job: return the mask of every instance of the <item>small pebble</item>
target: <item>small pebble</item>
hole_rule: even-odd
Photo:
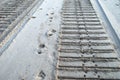
[[[38,54],[41,54],[43,52],[40,50],[38,50]]]
[[[53,15],[55,13],[53,12],[50,14]]]
[[[45,48],[45,44],[40,44],[39,47],[41,48]]]
[[[53,19],[53,17],[48,18],[51,19]]]
[[[48,31],[47,36],[52,36],[54,34],[50,31]]]
[[[39,9],[42,10],[42,8]]]
[[[55,33],[57,31],[54,29],[52,29],[52,32]]]
[[[33,18],[37,18],[34,16],[30,17]]]

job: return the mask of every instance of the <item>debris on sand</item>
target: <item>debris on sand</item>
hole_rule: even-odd
[[[49,21],[52,22],[52,20]]]
[[[50,31],[48,31],[47,34],[48,37],[53,35],[54,34]]]
[[[46,15],[48,16],[50,14],[47,13]]]
[[[42,8],[39,9],[42,10]]]
[[[56,31],[55,29],[51,29],[53,30],[49,30],[47,33],[47,35],[48,37],[53,35]]]
[[[46,74],[41,70],[38,76],[42,78],[43,80],[45,78]]]
[[[39,48],[37,52],[39,53],[37,54],[42,54],[42,52]]]
[[[34,16],[30,17],[33,18],[37,18]]]
[[[51,19],[53,19],[53,17],[48,18]]]
[[[57,31],[54,29],[52,29],[52,32],[55,33]]]
[[[55,13],[53,12],[50,14],[53,15]]]
[[[41,48],[45,48],[45,44],[40,44],[39,47]]]
[[[39,74],[36,76],[35,80],[41,80],[45,79],[46,75],[43,71],[42,69]]]

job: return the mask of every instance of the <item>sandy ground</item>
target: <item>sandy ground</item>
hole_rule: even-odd
[[[116,33],[120,40],[120,0],[98,0],[103,8],[105,13],[106,13],[107,16],[110,22],[113,27],[113,29],[114,29]]]
[[[55,74],[55,70],[57,51],[57,40],[59,32],[60,24],[60,16],[63,0],[45,0],[28,22],[17,36],[13,41],[9,47],[0,57],[0,80],[44,80],[54,80]]]
[[[116,19],[118,23],[119,22],[120,22],[120,0],[109,0],[111,1],[107,0],[102,0],[102,3],[105,4],[105,5],[113,15]],[[119,24],[120,24],[120,23],[119,23]]]
[[[17,36],[13,41],[9,47],[0,57],[0,80],[44,80],[54,80],[55,74],[55,68],[57,56],[57,44],[60,25],[60,16],[63,0],[45,0],[28,22]],[[109,10],[109,13],[113,15],[118,24],[120,21],[120,8],[118,2],[115,2],[119,0],[110,0],[112,1],[106,0],[100,1],[105,5],[107,10]],[[119,30],[119,27],[118,27],[113,28]],[[113,6],[108,7],[113,3],[114,3]],[[113,19],[113,18],[114,17],[110,18]],[[116,7],[118,8],[115,8]]]

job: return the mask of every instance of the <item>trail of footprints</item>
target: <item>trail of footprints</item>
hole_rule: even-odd
[[[113,46],[112,45],[111,41],[108,36],[97,15],[89,0],[64,0],[64,2],[62,10],[63,10],[62,15],[62,21],[60,38],[59,43],[59,48],[58,53],[59,51],[59,57],[57,65],[57,69],[56,80],[120,80],[120,63],[118,57],[117,59],[117,54],[115,51]]]

